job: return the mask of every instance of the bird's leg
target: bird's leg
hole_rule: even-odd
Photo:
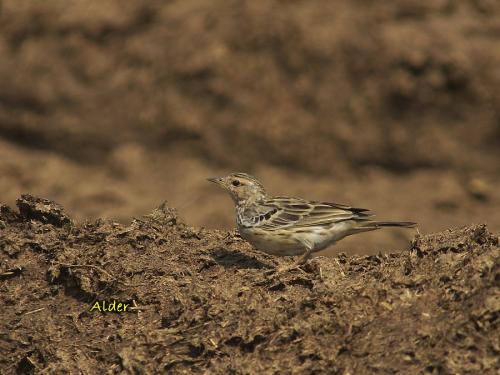
[[[305,264],[311,257],[312,253],[312,249],[308,247],[306,250],[306,251],[294,264],[295,267],[299,267]]]
[[[278,272],[287,272],[291,270],[297,269],[301,269],[299,267],[305,264],[311,257],[312,253],[312,249],[309,247],[307,247],[305,253],[301,255],[299,259],[290,266],[286,266],[278,269]]]

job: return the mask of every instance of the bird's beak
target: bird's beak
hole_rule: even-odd
[[[222,178],[207,178],[208,181],[215,183],[219,185],[222,183]]]

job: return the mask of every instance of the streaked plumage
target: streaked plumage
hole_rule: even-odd
[[[226,177],[209,179],[222,187],[229,192],[236,206],[236,220],[238,229],[242,237],[252,244],[256,248],[266,253],[281,256],[289,256],[302,255],[301,264],[314,252],[321,250],[347,236],[354,234],[378,229],[382,227],[413,227],[417,224],[410,222],[381,222],[373,220],[373,215],[366,209],[325,202],[307,201],[301,198],[283,197],[268,197],[262,184],[256,178],[244,173],[234,173]]]

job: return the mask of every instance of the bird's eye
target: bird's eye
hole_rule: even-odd
[[[232,185],[236,187],[241,185],[240,181],[236,180],[233,180],[232,183]]]

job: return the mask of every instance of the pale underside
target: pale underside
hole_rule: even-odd
[[[241,236],[259,250],[273,255],[290,256],[301,255],[309,249],[313,252],[319,251],[333,244],[337,241],[351,234],[372,230],[377,228],[366,209],[355,208],[339,204],[319,202],[309,202],[300,198],[274,197],[250,205],[237,207],[237,224]]]
[[[327,230],[321,227],[311,227],[307,233],[299,233],[288,230],[281,230],[270,233],[259,228],[251,228],[239,227],[239,231],[242,237],[259,250],[272,255],[283,256],[294,256],[304,254],[309,247],[313,253],[319,251],[333,244],[339,240],[350,234],[353,224],[346,222],[335,224],[331,229]]]

